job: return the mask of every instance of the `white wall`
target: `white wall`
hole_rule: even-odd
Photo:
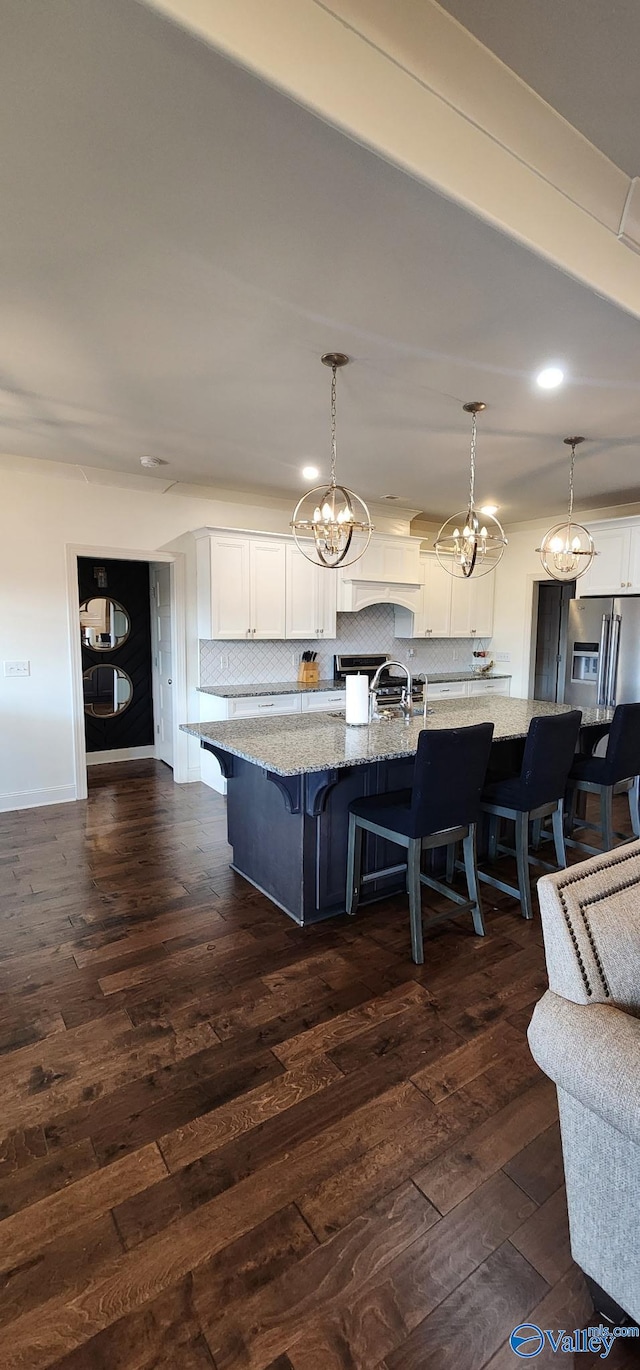
[[[224,500],[88,483],[76,472],[69,477],[52,464],[51,473],[42,474],[43,463],[37,463],[38,474],[0,469],[0,811],[75,798],[72,729],[72,697],[66,576],[66,546],[76,545],[125,551],[185,550],[192,540],[183,537],[189,530],[209,523],[286,532],[291,510],[271,499],[262,506]],[[195,619],[194,568],[187,566],[188,710],[192,718],[199,717],[196,701],[198,646]],[[30,660],[31,672],[29,678],[5,678],[2,663],[6,660]],[[189,741],[189,763],[198,774],[199,746]]]

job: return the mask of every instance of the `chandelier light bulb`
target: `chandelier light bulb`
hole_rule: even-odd
[[[442,525],[435,542],[435,548],[439,561],[452,576],[468,578],[472,575],[480,576],[489,573],[500,561],[507,543],[503,528],[488,506],[480,510],[485,521],[481,527],[475,508],[474,497],[477,433],[476,415],[487,407],[482,401],[466,403],[462,408],[472,416],[470,459],[470,473],[468,506],[465,513],[457,513]]]
[[[551,577],[560,582],[572,582],[583,576],[590,566],[596,553],[593,539],[588,529],[573,521],[575,448],[585,440],[582,436],[565,438],[564,442],[571,448],[569,471],[569,497],[567,521],[550,529],[543,539],[538,551],[544,568]]]
[[[318,486],[308,491],[296,505],[291,522],[296,545],[306,558],[315,564],[329,569],[351,564],[360,558],[368,546],[373,529],[367,505],[358,495],[336,482],[337,443],[336,438],[336,371],[349,363],[349,358],[343,353],[326,353],[321,359],[323,364],[331,368],[331,456],[329,484],[325,487]],[[317,471],[313,469],[313,477],[317,476]]]

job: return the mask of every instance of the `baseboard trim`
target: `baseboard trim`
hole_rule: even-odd
[[[77,797],[75,785],[68,785],[41,789],[37,789],[19,792],[0,794],[0,812],[7,812],[75,801]]]
[[[155,745],[151,744],[145,746],[124,748],[92,752],[87,752],[87,766],[108,764],[118,762],[155,758],[156,754]]]

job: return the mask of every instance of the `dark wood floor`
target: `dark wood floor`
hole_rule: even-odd
[[[520,1363],[504,1343],[522,1320],[571,1329],[588,1321],[591,1307],[569,1251],[555,1093],[530,1058],[525,1035],[530,1013],[546,984],[539,921],[526,925],[512,900],[487,910],[488,937],[475,939],[463,922],[442,924],[427,936],[425,968],[412,966],[404,900],[302,932],[228,869],[224,801],[201,785],[175,786],[166,767],[149,763],[93,768],[88,802],[0,816],[0,1099],[0,1365],[3,1370],[206,1370],[347,1370],[505,1369]],[[619,1349],[606,1364],[630,1365]]]

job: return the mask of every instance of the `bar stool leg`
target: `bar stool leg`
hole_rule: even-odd
[[[362,870],[362,852],[363,828],[358,824],[356,814],[349,814],[346,889],[346,913],[353,917],[357,912],[359,901]]]
[[[577,789],[575,785],[568,786],[568,802],[566,810],[566,836],[571,837],[574,829],[576,813]]]
[[[567,865],[566,851],[564,837],[564,825],[563,802],[564,801],[560,800],[557,808],[552,815],[552,824],[557,863],[560,868],[564,869]]]
[[[541,843],[542,825],[542,819],[534,819],[532,826],[532,843],[533,849],[537,851],[539,848]]]
[[[446,854],[446,883],[452,884],[454,879],[456,856],[456,843],[451,843],[447,845]]]
[[[420,877],[422,844],[420,839],[410,839],[407,854],[407,886],[408,890],[413,961],[418,964],[423,964],[424,960]]]
[[[477,875],[476,838],[476,825],[471,824],[467,837],[463,839],[463,849],[465,869],[469,899],[474,902],[472,914],[474,929],[477,935],[485,936],[485,929],[483,919]]]
[[[488,846],[488,859],[493,863],[497,857],[497,848],[499,832],[499,816],[491,813],[489,823]]]
[[[602,786],[600,792],[600,808],[602,839],[602,845],[603,851],[608,851],[612,850],[614,845],[612,808],[613,786]]]
[[[633,833],[636,838],[640,838],[640,814],[639,797],[640,777],[636,776],[633,781],[628,795],[631,824]]]
[[[518,881],[521,902],[522,916],[529,921],[533,916],[530,884],[528,855],[529,817],[528,813],[517,812],[515,817],[516,837],[516,850]]]

